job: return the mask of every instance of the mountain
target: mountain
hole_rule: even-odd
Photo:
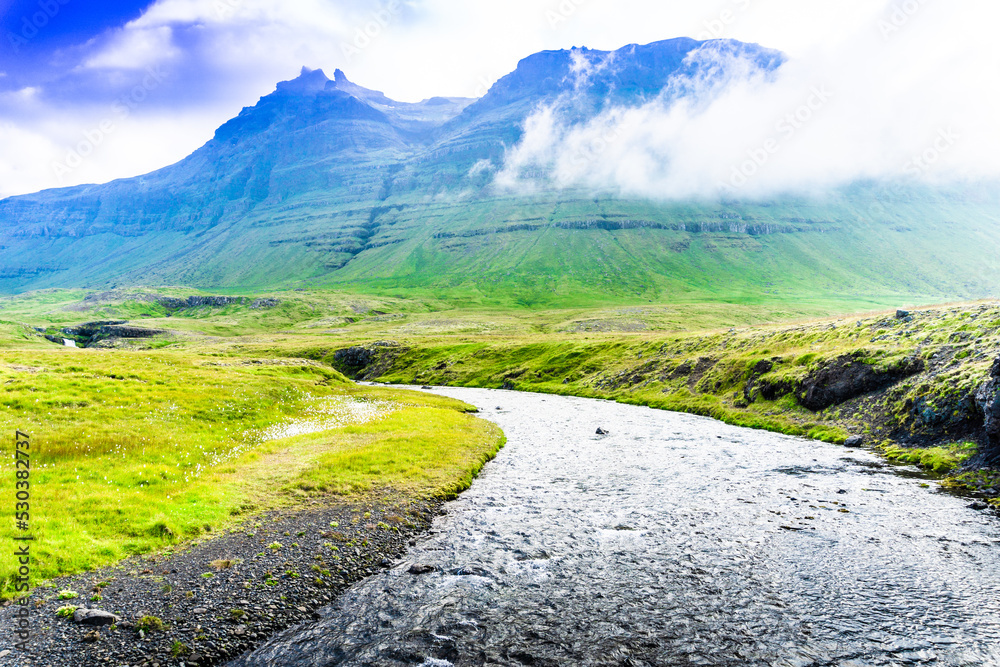
[[[738,56],[766,74],[783,65],[782,53],[729,40],[703,42],[682,38],[608,52],[585,49],[546,51],[527,57],[478,100],[436,97],[417,103],[401,103],[352,82],[338,69],[331,80],[322,71],[306,69],[217,129],[214,138],[179,163],[142,176],[9,198],[0,202],[0,290],[10,292],[51,287],[174,284],[223,289],[322,286],[404,295],[415,291],[472,303],[552,305],[703,298],[746,299],[811,297],[861,301],[875,294],[937,300],[991,295],[1000,279],[1000,266],[993,260],[1000,245],[1000,197],[991,185],[942,188],[866,182],[818,196],[786,196],[767,201],[649,201],[584,190],[544,189],[519,194],[495,187],[493,179],[508,150],[520,141],[528,115],[545,103],[568,117],[586,121],[611,105],[637,106],[660,95],[681,98],[688,93],[677,81],[728,76],[694,56],[706,49]]]

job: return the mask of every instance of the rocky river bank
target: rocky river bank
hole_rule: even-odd
[[[83,665],[107,665],[115,667],[208,667],[222,664],[259,645],[276,632],[315,617],[317,610],[331,604],[352,584],[392,565],[430,524],[441,504],[388,497],[353,503],[317,504],[251,519],[237,529],[161,554],[132,558],[115,566],[60,580],[34,590],[28,603],[31,636],[26,653],[14,646],[17,606],[9,603],[0,612],[0,665],[7,667],[79,667]]]

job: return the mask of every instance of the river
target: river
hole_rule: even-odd
[[[437,667],[475,665],[702,665],[833,666],[901,665],[1000,666],[1000,523],[993,514],[967,508],[969,501],[942,492],[910,468],[892,467],[868,452],[726,425],[709,419],[598,400],[479,389],[447,388],[434,391],[474,404],[507,433],[507,447],[394,568],[357,584],[312,622],[287,630],[232,666],[421,665]]]

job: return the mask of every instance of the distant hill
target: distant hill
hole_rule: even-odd
[[[560,102],[569,115],[585,121],[611,104],[633,106],[658,96],[676,73],[715,77],[687,56],[707,43],[676,39],[614,51],[546,51],[526,58],[479,100],[435,97],[416,104],[400,103],[351,82],[339,69],[330,80],[321,70],[305,70],[219,128],[213,139],[184,160],[150,174],[103,184],[50,190],[0,201],[0,291],[11,292],[50,287],[98,287],[161,284],[240,289],[291,286],[327,286],[400,295],[419,291],[467,303],[558,305],[702,298],[862,298],[868,295],[907,295],[921,299],[969,298],[994,294],[1000,278],[1000,194],[990,185],[935,189],[914,185],[859,183],[819,197],[783,197],[768,201],[711,201],[655,202],[581,190],[546,190],[520,195],[494,187],[493,178],[507,151],[521,139],[525,118],[542,103]],[[730,49],[766,72],[782,66],[782,54],[755,45],[712,41],[713,48]],[[609,65],[590,76],[577,77],[580,55]]]

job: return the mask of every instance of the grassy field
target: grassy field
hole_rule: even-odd
[[[502,434],[494,427],[466,413],[472,408],[459,402],[418,393],[356,386],[332,369],[308,360],[252,358],[203,349],[123,351],[27,346],[7,340],[19,349],[0,350],[0,427],[13,437],[15,429],[31,435],[31,532],[36,538],[34,576],[46,578],[87,569],[227,528],[246,514],[293,503],[300,498],[321,494],[356,495],[385,489],[420,496],[448,496],[461,490],[501,444]],[[4,539],[14,533],[13,501],[0,509]],[[0,565],[2,592],[10,594],[13,560]],[[13,481],[13,441],[0,470]]]
[[[756,297],[750,295],[711,299],[691,297],[653,303],[592,307],[556,308],[507,308],[492,306],[463,307],[450,300],[432,296],[410,298],[311,290],[289,290],[261,293],[239,292],[202,292],[177,288],[135,289],[98,292],[79,290],[47,290],[0,298],[0,346],[40,344],[33,328],[56,329],[88,321],[127,320],[136,325],[170,330],[174,336],[160,340],[164,345],[172,340],[188,344],[218,343],[213,338],[235,339],[255,334],[363,337],[412,338],[478,336],[520,337],[537,334],[574,335],[613,333],[699,332],[779,322],[822,318],[848,313],[876,312],[901,306],[916,306],[933,302],[931,297],[918,298],[887,294],[875,297],[832,296]],[[162,297],[184,297],[214,295],[276,299],[275,307],[253,309],[245,304],[220,307],[201,306],[170,311],[153,300]]]

